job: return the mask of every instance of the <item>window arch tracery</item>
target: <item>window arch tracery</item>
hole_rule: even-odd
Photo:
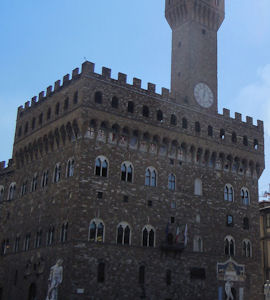
[[[104,222],[100,219],[96,218],[92,220],[91,221],[89,227],[89,235],[88,239],[89,241],[100,242],[104,242],[105,238],[105,227]]]
[[[228,184],[226,184],[224,188],[224,200],[226,201],[233,202],[234,200],[234,193],[232,185]]]
[[[98,156],[95,161],[95,175],[97,176],[104,177],[108,177],[108,166],[109,168],[108,159],[106,157],[102,156]]]
[[[145,185],[148,186],[156,187],[157,185],[157,173],[156,169],[152,167],[148,167],[146,170],[145,175]]]
[[[124,181],[129,182],[133,182],[133,174],[134,170],[133,166],[131,162],[126,161],[122,163],[121,168],[121,180]]]
[[[155,228],[150,225],[146,225],[143,227],[142,234],[142,246],[145,247],[154,247],[155,245]]]
[[[131,229],[128,223],[124,222],[121,222],[117,227],[117,244],[126,245],[130,245],[131,243]]]

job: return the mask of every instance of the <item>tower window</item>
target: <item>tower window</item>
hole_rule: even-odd
[[[163,112],[160,110],[158,110],[157,113],[157,121],[161,121],[159,122],[163,121]]]
[[[144,227],[142,233],[142,245],[145,247],[154,247],[155,239],[155,231],[153,227],[149,225],[148,225]]]
[[[35,129],[36,119],[34,117],[32,120],[32,130]]]
[[[24,134],[27,134],[28,132],[28,122],[26,122],[24,132]]]
[[[59,102],[58,102],[55,107],[55,115],[59,115],[60,107],[60,106]]]
[[[242,253],[244,257],[252,257],[252,251],[251,242],[249,240],[245,239],[242,244]]]
[[[76,91],[73,96],[73,103],[74,105],[78,103],[78,91]]]
[[[133,167],[131,163],[129,162],[124,162],[121,167],[121,180],[124,181],[128,182],[132,182],[133,178]]]
[[[248,140],[247,136],[243,136],[243,145],[248,146]]]
[[[223,140],[225,139],[225,130],[224,129],[220,129],[220,139]]]
[[[145,283],[145,266],[140,266],[139,271],[139,284],[144,285]]]
[[[51,117],[51,108],[48,108],[47,113],[47,119],[48,121]]]
[[[146,186],[150,186],[154,187],[157,186],[157,171],[152,167],[150,167],[146,169],[145,178],[145,184]]]
[[[177,124],[177,118],[173,113],[171,116],[170,124],[176,126]]]
[[[134,113],[134,102],[133,101],[129,101],[128,104],[127,111],[130,113]]]
[[[96,158],[95,165],[95,175],[103,177],[107,177],[108,175],[108,161],[105,157],[101,156],[100,156]]]
[[[94,98],[95,102],[95,103],[100,104],[102,103],[102,97],[103,99],[102,94],[100,91],[97,91],[95,94]]]
[[[176,186],[176,184],[175,175],[173,174],[169,174],[168,182],[168,186],[169,190],[175,190]]]
[[[249,219],[246,217],[244,217],[243,220],[243,229],[245,230],[249,230]],[[269,224],[270,222],[270,218],[269,219]],[[268,216],[270,217],[270,215]]]
[[[228,227],[232,227],[233,225],[233,216],[231,215],[227,215],[227,220],[226,224]]]
[[[234,256],[235,254],[235,243],[233,237],[229,236],[227,236],[224,240],[224,249],[225,255]]]
[[[149,110],[148,106],[143,106],[142,111],[142,115],[145,117],[149,117]]]
[[[64,110],[67,110],[69,106],[69,98],[67,97],[64,102]]]
[[[254,150],[258,150],[258,145],[259,147],[258,140],[256,139],[254,139],[254,143],[253,144]]]
[[[112,99],[111,104],[112,108],[113,108],[117,109],[119,105],[119,101],[117,97],[115,95]]]
[[[89,241],[98,242],[104,242],[104,237],[105,227],[103,221],[99,219],[94,219],[90,222],[89,229]]]
[[[244,187],[241,189],[241,196],[242,204],[247,205],[249,205],[250,204],[249,193],[248,189]]]
[[[127,223],[123,222],[119,224],[117,230],[117,244],[126,245],[130,245],[130,240],[131,232],[130,227]]]
[[[182,127],[183,129],[187,129],[188,125],[187,119],[185,118],[183,118],[182,121]]]
[[[42,112],[39,116],[39,125],[42,125],[43,121],[43,114]]]
[[[233,188],[230,184],[226,184],[224,188],[224,200],[226,201],[233,202],[234,200],[234,195]]]
[[[99,283],[103,283],[105,280],[105,263],[100,263],[98,264],[97,275],[97,280]]]
[[[233,143],[237,143],[237,137],[235,132],[233,132],[232,135],[232,141]]]

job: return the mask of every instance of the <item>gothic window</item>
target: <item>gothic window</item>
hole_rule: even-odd
[[[224,140],[225,138],[225,130],[224,129],[220,129],[220,139]]]
[[[251,242],[249,240],[245,239],[244,241],[243,239],[242,248],[242,255],[245,257],[252,257],[252,251]]]
[[[158,110],[157,113],[157,121],[161,121],[159,122],[163,121],[163,112],[160,110]]]
[[[259,140],[255,139],[254,140],[253,146],[254,150],[258,150],[259,144],[258,145],[258,141]]]
[[[36,129],[35,128],[36,118],[33,118],[32,121],[32,130]]]
[[[8,196],[7,200],[13,200],[15,197],[16,187],[16,183],[14,182],[10,184],[8,192]]]
[[[58,102],[55,107],[55,115],[59,115],[60,109],[60,103]]]
[[[156,187],[157,185],[157,172],[153,167],[149,167],[146,169],[145,178],[145,185],[147,186],[151,186]]]
[[[54,226],[50,226],[48,230],[47,237],[47,244],[46,242],[47,246],[48,246],[52,245],[54,241],[54,237],[55,231]]]
[[[27,233],[25,237],[24,244],[24,249],[22,250],[27,251],[30,249],[30,245],[31,233]]]
[[[21,188],[21,196],[24,196],[27,192],[27,187],[28,183],[26,179],[25,181],[23,181]]]
[[[126,245],[130,245],[131,239],[131,231],[130,227],[127,223],[123,222],[119,224],[117,228],[117,244]]]
[[[103,283],[105,280],[105,263],[102,262],[98,264],[97,273],[97,280],[99,283]]]
[[[74,105],[78,103],[78,91],[75,91],[73,97],[73,103]]]
[[[203,252],[203,241],[201,237],[199,236],[195,236],[193,240],[193,251],[196,252]]]
[[[31,192],[32,192],[36,191],[37,187],[38,176],[37,173],[35,173],[32,179],[31,186]]]
[[[249,230],[249,219],[246,217],[244,217],[243,220],[243,229],[248,230]]]
[[[133,181],[133,167],[131,163],[129,162],[124,162],[123,164],[122,162],[121,169],[121,179],[122,181],[131,182]]]
[[[100,156],[96,158],[95,163],[95,174],[96,176],[107,177],[108,175],[108,162],[107,158],[103,156]]]
[[[174,174],[169,174],[168,181],[168,186],[169,190],[175,190],[176,188],[176,178]]]
[[[226,184],[224,188],[224,200],[226,201],[233,202],[234,200],[234,193],[233,188],[230,184]]]
[[[142,233],[142,245],[145,247],[154,247],[155,245],[155,231],[153,227],[149,225],[147,225],[143,228]]]
[[[171,284],[172,278],[171,280],[172,275],[171,272],[172,274],[171,270],[167,269],[169,270],[166,270],[166,285],[168,286],[172,285]]]
[[[232,141],[233,143],[237,143],[237,137],[235,132],[233,132],[232,135]]]
[[[242,188],[241,189],[241,198],[242,204],[247,205],[249,205],[250,204],[249,193],[248,189],[244,187]]]
[[[127,111],[130,113],[134,113],[134,102],[133,101],[129,101],[128,104]]]
[[[177,124],[177,117],[173,114],[171,115],[170,124],[176,126]]]
[[[202,195],[202,183],[201,179],[197,179],[199,178],[195,179],[194,184],[194,195],[200,195],[198,196]]]
[[[41,187],[43,188],[48,185],[48,183],[49,171],[47,170],[45,171],[43,171],[41,183]]]
[[[199,122],[195,122],[195,131],[196,133],[200,133],[201,129],[200,124]]]
[[[56,183],[60,181],[61,175],[61,164],[59,163],[58,162],[55,166],[54,171],[53,182]]]
[[[14,246],[14,252],[16,253],[20,251],[20,236],[16,236]]]
[[[94,219],[90,222],[89,229],[89,233],[88,240],[94,242],[104,242],[105,231],[105,227],[103,221],[99,219]]]
[[[0,202],[3,201],[4,193],[4,187],[2,186],[0,186]]]
[[[111,104],[112,108],[113,108],[117,109],[119,106],[119,101],[117,97],[115,95],[112,99]]]
[[[66,222],[62,224],[60,237],[60,241],[63,243],[67,241],[68,235],[68,222]]]
[[[67,110],[69,106],[69,98],[67,97],[64,102],[64,110]]]
[[[235,254],[235,242],[232,236],[226,236],[224,240],[224,251],[225,255],[234,256]]]
[[[182,127],[183,129],[187,129],[188,125],[187,119],[185,118],[183,118],[182,121]]]
[[[35,248],[39,248],[41,247],[42,239],[42,230],[38,230],[36,233],[35,242]]]
[[[2,241],[1,248],[1,255],[5,255],[6,254],[9,247],[11,247],[9,245],[9,241],[10,240],[6,239]]]
[[[213,134],[213,128],[210,124],[208,127],[208,136],[211,136],[212,138]]]
[[[49,107],[47,111],[47,120],[50,120],[51,116],[51,108]]]
[[[102,103],[102,100],[103,96],[101,92],[99,91],[97,91],[94,96],[95,103],[100,104]]]
[[[39,125],[42,125],[43,121],[43,114],[42,112],[39,116]]]
[[[68,178],[73,176],[74,174],[74,170],[75,162],[73,158],[70,158],[67,163],[66,176]]]
[[[145,117],[149,117],[149,110],[148,106],[143,106],[142,111],[142,115]]]
[[[247,136],[243,136],[243,145],[248,146],[248,140]]]
[[[145,283],[145,266],[140,266],[139,269],[139,284],[144,285]]]

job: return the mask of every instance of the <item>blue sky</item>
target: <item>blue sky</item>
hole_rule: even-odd
[[[116,77],[118,72],[127,73],[129,83],[133,77],[141,78],[145,87],[148,82],[157,83],[158,92],[163,87],[169,88],[170,82],[171,31],[164,17],[165,0],[75,0],[48,0],[44,1],[28,0],[0,0],[0,34],[1,38],[0,63],[1,68],[0,77],[1,86],[0,93],[1,112],[0,117],[0,133],[1,147],[0,160],[7,160],[11,158],[17,108],[32,97],[80,65],[86,59],[96,63],[96,69],[99,73],[103,65],[112,68],[112,75]],[[219,113],[225,107],[231,109],[231,116],[235,111],[243,113],[243,119],[247,115],[253,116],[255,121],[261,118],[265,123],[266,168],[269,163],[270,131],[270,0],[226,0],[226,18],[219,32],[218,58],[219,68],[218,74],[219,84]],[[266,169],[260,180],[260,192],[268,188],[270,171]]]

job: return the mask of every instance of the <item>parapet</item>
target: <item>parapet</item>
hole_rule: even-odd
[[[86,77],[100,79],[122,86],[124,86],[137,92],[139,91],[147,95],[154,97],[158,100],[163,100],[175,103],[174,99],[170,98],[170,91],[166,88],[162,88],[161,94],[156,92],[156,85],[152,83],[147,83],[147,89],[142,89],[142,80],[138,78],[134,77],[131,84],[127,83],[127,75],[123,73],[119,72],[117,79],[112,78],[111,75],[112,74],[111,69],[103,66],[101,74],[95,73],[95,64],[86,60],[81,67],[81,73],[79,72],[79,68],[75,68],[72,72],[71,79],[69,74],[65,75],[62,80],[62,85],[61,80],[57,80],[54,84],[54,88],[51,86],[47,87],[46,94],[43,90],[39,93],[38,97],[33,97],[31,101],[26,101],[24,107],[20,106],[18,109],[18,117],[22,116],[23,113],[30,109],[34,106],[44,101],[49,97],[63,88],[73,81],[77,79],[82,77]],[[242,119],[242,115],[239,113],[235,113],[234,119],[230,115],[230,109],[223,108],[223,114],[217,115],[221,118],[225,118],[227,120],[231,120],[240,124],[246,124],[249,126],[255,127],[262,131],[263,131],[263,122],[259,120],[257,122],[257,126],[253,124],[253,118],[248,116],[246,118],[246,123]]]

